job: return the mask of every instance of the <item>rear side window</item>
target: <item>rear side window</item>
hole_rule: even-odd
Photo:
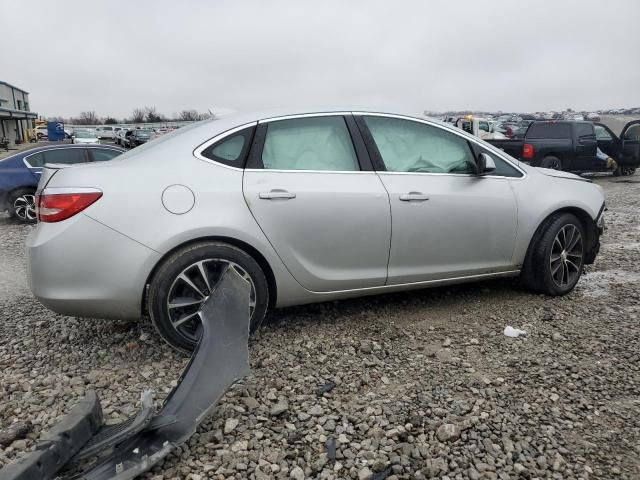
[[[593,136],[595,135],[592,124],[586,123],[577,123],[576,126],[576,133],[579,138],[584,137],[588,137]]]
[[[116,150],[108,149],[97,149],[93,148],[89,150],[93,162],[102,161],[107,161],[112,159],[121,154],[121,152]]]
[[[86,153],[84,148],[75,148],[71,149],[61,149],[49,150],[44,152],[44,160],[45,164],[74,164],[87,162]]]
[[[526,137],[532,139],[566,139],[571,138],[571,134],[570,125],[563,123],[534,123],[529,128]]]
[[[276,121],[268,123],[262,155],[262,162],[265,169],[332,171],[359,171],[359,165],[348,129],[344,120],[341,116],[324,116],[319,117],[304,118]]]
[[[29,166],[34,168],[38,168],[43,166],[45,162],[43,153],[36,153],[25,158],[25,160]]]
[[[230,166],[238,168],[243,168],[245,163],[246,157],[253,137],[254,127],[248,127],[221,140],[209,146],[201,152],[201,155],[211,160]]]

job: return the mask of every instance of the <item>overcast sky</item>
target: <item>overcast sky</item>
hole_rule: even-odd
[[[0,45],[0,79],[30,92],[31,109],[45,116],[70,116],[86,110],[119,118],[130,115],[134,107],[154,106],[166,116],[185,109],[229,108],[239,110],[291,105],[383,105],[411,111],[458,109],[521,111],[640,107],[640,1],[636,0],[506,0],[274,1],[143,0],[131,1],[0,0],[2,41]]]

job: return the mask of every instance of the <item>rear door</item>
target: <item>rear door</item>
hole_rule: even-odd
[[[596,155],[597,143],[593,125],[591,123],[583,122],[577,122],[574,127],[575,137],[575,160],[572,169],[581,170],[592,170],[596,165]]]
[[[263,121],[258,127],[243,179],[243,191],[248,207],[273,247],[295,279],[306,289],[318,292],[380,286],[385,285],[391,233],[391,221],[388,195],[380,179],[372,169],[364,146],[351,115],[312,115]]]
[[[640,120],[636,120],[628,123],[624,127],[620,136],[620,154],[618,158],[619,164],[624,167],[629,167],[636,168],[640,166]]]

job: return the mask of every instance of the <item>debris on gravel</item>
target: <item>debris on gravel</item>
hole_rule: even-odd
[[[554,298],[523,292],[513,281],[497,281],[297,307],[274,312],[251,342],[251,374],[230,389],[193,437],[142,478],[158,480],[252,479],[483,479],[532,478],[579,479],[640,479],[640,272],[640,192],[634,184],[616,183],[609,177],[597,178],[608,194],[607,230],[596,265],[589,266],[573,294]],[[107,422],[116,423],[135,411],[142,391],[152,387],[160,400],[168,393],[188,359],[163,344],[148,322],[107,321],[64,317],[48,311],[29,295],[24,270],[23,242],[31,228],[0,217],[0,241],[3,246],[0,283],[0,429],[30,420],[32,427],[0,448],[0,467],[32,450],[40,434],[52,426],[89,389],[98,390]],[[504,326],[513,325],[528,332],[517,340],[504,337]]]

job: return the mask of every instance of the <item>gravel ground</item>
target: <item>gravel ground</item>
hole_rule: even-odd
[[[640,478],[640,336],[639,317],[640,185],[606,177],[596,178],[608,193],[608,226],[601,254],[571,295],[556,299],[524,293],[508,280],[299,307],[275,312],[251,344],[251,375],[231,389],[189,442],[143,478],[160,479],[250,478],[396,479],[407,478],[492,479],[496,478],[621,479]],[[0,427],[30,419],[31,433],[0,450],[0,466],[33,448],[39,435],[65,413],[88,388],[98,389],[108,421],[119,421],[136,410],[142,389],[153,387],[162,399],[188,360],[165,345],[147,323],[110,322],[70,318],[51,313],[31,298],[24,278],[23,241],[30,228],[0,218],[0,317]],[[501,333],[507,324],[528,331],[526,338],[508,338]],[[318,397],[314,390],[332,381],[335,389]]]

